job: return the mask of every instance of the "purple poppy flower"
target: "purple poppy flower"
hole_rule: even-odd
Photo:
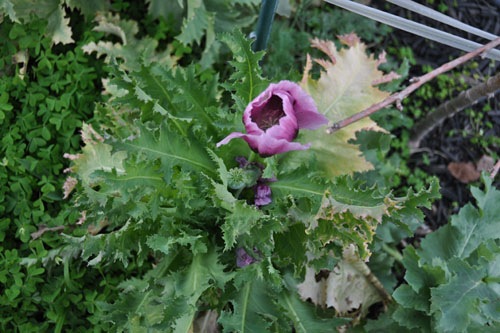
[[[243,138],[253,150],[264,157],[295,150],[303,150],[309,148],[310,144],[305,145],[291,141],[296,138],[299,129],[315,129],[327,123],[328,119],[318,112],[313,99],[298,85],[290,81],[282,81],[276,84],[270,84],[268,88],[253,100],[246,108],[243,115],[243,122],[248,134],[234,132],[218,143],[217,147],[224,145],[234,138]]]

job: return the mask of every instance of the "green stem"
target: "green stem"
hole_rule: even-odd
[[[403,264],[403,257],[401,253],[393,248],[384,243],[382,245],[382,249],[388,254],[394,258],[398,263]]]
[[[277,0],[262,0],[261,8],[257,24],[256,40],[252,47],[255,52],[261,51],[266,49],[266,48],[270,33],[272,24],[276,10],[278,2]]]
[[[253,162],[255,159],[257,155],[254,151],[251,151],[250,155],[247,160],[249,164],[250,163]]]

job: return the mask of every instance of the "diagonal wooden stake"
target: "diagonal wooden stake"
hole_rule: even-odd
[[[483,98],[493,96],[496,91],[500,89],[500,73],[499,73],[489,78],[486,82],[477,85],[465,91],[463,91],[456,97],[443,103],[433,111],[429,113],[415,124],[412,129],[412,134],[410,138],[409,145],[411,152],[415,151],[419,148],[421,140],[436,127],[440,125],[447,118],[451,117],[465,108],[476,103]]]
[[[386,107],[395,103],[398,109],[402,110],[401,101],[424,84],[438,76],[466,62],[490,49],[494,48],[500,44],[500,38],[498,38],[475,50],[453,60],[445,64],[422,76],[412,80],[413,83],[403,90],[388,97],[381,102],[374,104],[366,109],[334,124],[326,129],[326,133],[331,134],[359,120],[369,116],[378,111]]]

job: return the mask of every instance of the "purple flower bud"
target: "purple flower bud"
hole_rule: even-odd
[[[236,260],[237,266],[241,268],[249,265],[257,261],[257,260],[252,257],[246,252],[244,248],[238,248],[236,252]]]
[[[272,202],[271,193],[271,189],[268,185],[264,183],[261,183],[255,186],[255,198],[254,196],[255,202],[254,200],[255,205],[259,207],[262,206],[270,204]]]
[[[291,141],[296,138],[299,129],[315,129],[327,123],[328,119],[318,112],[313,99],[298,85],[290,81],[282,81],[276,84],[270,84],[268,88],[253,100],[246,108],[243,115],[243,122],[248,134],[234,132],[218,143],[217,147],[224,145],[234,138],[242,138],[249,144],[250,148],[264,157],[295,150],[305,150],[310,146]]]

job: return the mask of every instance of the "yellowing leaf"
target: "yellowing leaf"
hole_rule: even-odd
[[[302,299],[309,300],[316,305],[324,307],[333,307],[340,316],[365,316],[370,306],[376,303],[384,300],[382,296],[387,300],[390,296],[384,291],[382,286],[378,280],[373,276],[368,267],[355,253],[355,249],[351,246],[344,251],[343,259],[335,266],[328,276],[317,281],[315,271],[311,268],[307,266],[305,279],[302,283],[298,285],[298,291]]]
[[[87,124],[83,124],[82,131],[82,138],[86,144],[82,149],[82,153],[73,158],[74,162],[73,171],[77,172],[84,185],[92,185],[92,174],[96,171],[112,172],[114,171],[118,174],[125,174],[123,163],[127,155],[126,151],[121,151],[111,154],[112,146],[104,143],[99,139],[103,139]]]
[[[119,38],[119,42],[113,42],[100,40],[96,43],[92,41],[82,46],[82,50],[88,54],[96,52],[98,57],[105,55],[104,61],[108,63],[114,58],[123,60],[121,67],[128,70],[140,70],[142,64],[148,64],[152,63],[164,65],[170,67],[174,65],[176,61],[174,57],[170,55],[171,49],[169,45],[164,51],[157,51],[158,41],[153,38],[148,37],[138,38],[136,36],[139,31],[137,22],[130,20],[122,20],[118,14],[114,15],[109,13],[107,14],[97,14],[95,20],[98,24],[93,30],[116,36]]]
[[[366,45],[360,42],[356,35],[353,34],[341,37],[341,41],[350,47],[337,50],[333,41],[312,40],[312,46],[320,50],[327,55],[329,59],[313,59],[324,68],[318,80],[313,79],[309,74],[312,64],[311,58],[308,59],[301,85],[314,99],[320,112],[326,116],[332,124],[344,119],[359,112],[372,105],[381,101],[389,95],[375,87],[374,83],[383,80],[384,73],[377,69],[381,61],[366,55]],[[361,154],[358,146],[348,142],[355,138],[355,133],[360,130],[381,130],[373,120],[366,118],[327,136],[322,130],[303,132],[303,141],[312,143],[311,150],[315,152],[321,169],[330,177],[369,170],[373,167]]]
[[[53,44],[63,43],[61,44],[68,44],[74,42],[71,29],[69,25],[69,18],[65,17],[65,12],[62,1],[57,0],[18,0],[13,2],[8,1],[4,4],[0,3],[0,8],[5,8],[10,18],[16,22],[22,21],[26,23],[31,21],[34,16],[48,20],[47,21],[46,35],[51,37]]]
[[[338,255],[353,243],[360,257],[365,260],[371,255],[369,248],[374,236],[377,225],[382,222],[383,216],[390,216],[402,208],[405,198],[396,198],[392,195],[387,195],[378,192],[376,188],[359,189],[359,184],[353,183],[346,177],[339,177],[329,191],[325,192],[320,208],[316,215],[316,220],[311,222],[308,227],[308,232],[323,246],[333,244],[337,250],[333,253]]]
[[[60,6],[52,12],[48,18],[47,33],[52,37],[52,41],[56,44],[60,43],[65,44],[73,43],[74,41],[72,38],[72,32],[69,23],[70,19],[66,17],[63,7]]]

